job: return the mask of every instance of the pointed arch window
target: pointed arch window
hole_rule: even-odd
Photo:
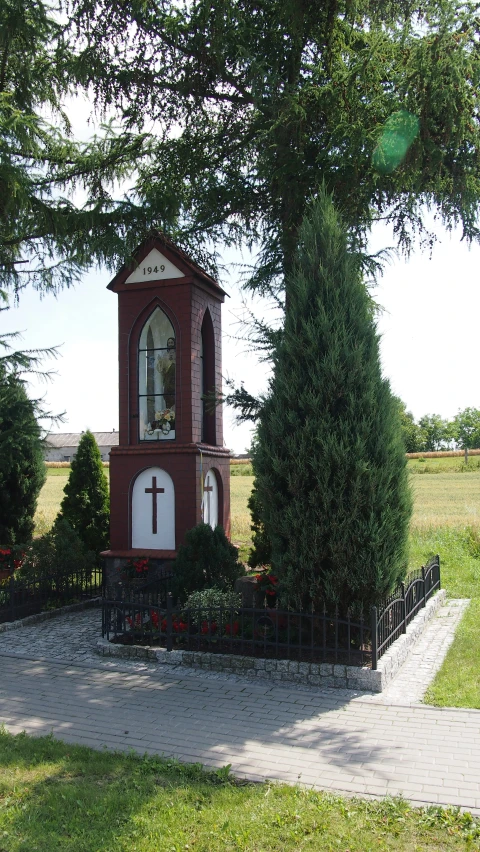
[[[141,441],[175,440],[176,432],[176,343],[174,328],[164,311],[157,307],[146,321],[140,336],[138,357],[139,371],[139,437]]]
[[[201,331],[201,404],[202,426],[201,438],[202,442],[212,445],[216,445],[216,409],[214,401],[215,393],[215,342],[213,325],[210,313],[207,308],[203,321]]]

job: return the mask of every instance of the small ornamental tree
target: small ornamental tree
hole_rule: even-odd
[[[97,554],[108,547],[109,541],[109,499],[108,486],[102,465],[100,451],[92,433],[88,429],[80,440],[77,452],[71,463],[71,472],[64,490],[65,495],[61,504],[60,513],[75,531],[88,550]]]
[[[397,403],[381,370],[378,339],[369,297],[361,278],[359,259],[347,249],[347,236],[330,198],[323,190],[309,211],[302,226],[294,270],[288,283],[285,330],[275,353],[275,367],[268,398],[259,422],[258,439],[253,458],[259,504],[262,508],[265,532],[272,544],[272,570],[279,578],[280,600],[302,608],[338,605],[344,611],[350,606],[356,612],[378,602],[404,576],[411,501]]]
[[[9,546],[19,543],[26,543],[32,538],[37,499],[45,479],[45,467],[43,455],[41,430],[36,417],[36,403],[28,398],[23,381],[14,373],[9,373],[4,365],[0,362],[0,544]]]
[[[243,574],[243,569],[238,560],[238,552],[236,547],[229,542],[222,526],[217,526],[214,530],[209,524],[201,523],[186,533],[185,543],[180,546],[174,565],[173,590],[174,596],[184,602],[192,593],[206,589],[216,588],[221,591],[231,591],[235,580]]]

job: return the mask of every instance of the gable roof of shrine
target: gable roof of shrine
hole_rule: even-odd
[[[200,280],[219,295],[223,297],[228,295],[219,285],[215,279],[208,273],[182,249],[163,233],[157,230],[152,230],[147,237],[132,253],[132,261],[123,265],[109,284],[107,288],[114,291],[120,286],[126,283],[128,278],[136,271],[142,262],[152,250],[156,249],[166,256],[177,268],[183,276],[193,276]]]

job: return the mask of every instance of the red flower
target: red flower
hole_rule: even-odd
[[[275,596],[276,593],[274,589],[267,588],[266,590],[266,594],[270,596]]]
[[[167,630],[167,620],[168,619],[164,618],[161,623],[161,630],[162,632],[166,632]]]
[[[151,620],[152,625],[157,629],[158,629],[159,621],[159,615],[157,611],[152,610],[150,614]]]
[[[201,633],[205,635],[209,633],[214,634],[217,630],[217,623],[214,621],[209,624],[210,623],[206,620],[202,622],[201,629]]]
[[[226,626],[225,631],[228,635],[231,635],[236,636],[238,633],[239,627],[239,623],[240,622],[236,621],[231,625],[229,622]]]

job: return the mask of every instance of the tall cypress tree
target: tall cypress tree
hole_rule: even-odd
[[[388,381],[382,376],[377,335],[369,299],[356,256],[348,250],[346,232],[328,194],[323,190],[308,211],[300,232],[299,246],[288,289],[285,329],[275,354],[274,375],[259,426],[254,461],[258,498],[263,509],[265,531],[272,543],[272,567],[281,579],[281,597],[301,607],[339,604],[341,609],[367,607],[385,595],[404,574],[411,501],[398,410]]]
[[[100,452],[93,434],[88,429],[80,440],[77,452],[71,463],[71,473],[64,491],[65,495],[60,508],[60,515],[68,521],[89,550],[97,554],[108,547],[109,541],[109,497],[107,481],[103,470]]]

